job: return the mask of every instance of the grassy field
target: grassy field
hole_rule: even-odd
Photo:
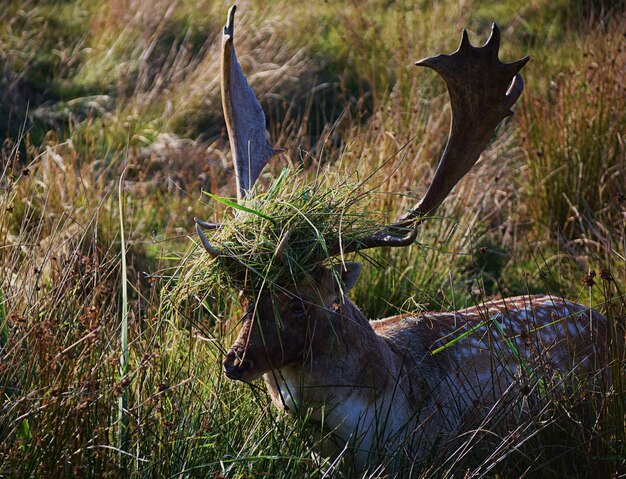
[[[220,371],[223,355],[237,329],[238,305],[235,291],[209,297],[177,281],[201,253],[194,241],[192,216],[220,220],[225,209],[201,194],[201,189],[223,196],[236,196],[219,94],[219,41],[229,4],[204,0],[6,0],[0,10],[0,287],[0,477],[115,477],[304,478],[345,477],[310,452],[319,438],[305,423],[276,413],[261,383],[247,386],[228,381]],[[513,117],[502,125],[473,171],[463,180],[411,248],[370,252],[362,278],[352,296],[370,318],[423,308],[446,310],[472,305],[480,298],[536,292],[551,293],[593,306],[607,316],[612,340],[625,336],[626,316],[626,8],[623,1],[562,0],[500,1],[407,1],[293,2],[275,0],[239,3],[237,56],[266,112],[271,143],[285,150],[259,179],[266,187],[285,168],[303,168],[302,175],[358,170],[378,192],[372,207],[392,217],[410,207],[424,192],[446,140],[450,115],[444,83],[432,72],[412,66],[421,57],[455,50],[464,26],[475,44],[484,42],[492,20],[502,26],[502,59],[508,62],[527,54],[533,59],[524,70],[526,89]],[[626,463],[624,356],[612,347],[611,364],[595,386],[569,394],[552,393],[519,411],[527,416],[522,427],[486,443],[468,441],[463,453],[423,464],[424,477],[625,477]]]

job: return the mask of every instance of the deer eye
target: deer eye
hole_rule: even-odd
[[[301,299],[296,299],[298,300],[293,300],[290,305],[290,309],[292,314],[296,316],[301,316],[305,315],[306,311],[305,305]]]

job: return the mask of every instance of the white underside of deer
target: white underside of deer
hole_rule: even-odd
[[[550,296],[518,296],[451,313],[426,313],[418,315],[405,315],[369,322],[349,299],[332,315],[343,316],[352,323],[350,328],[335,327],[332,331],[317,331],[320,340],[329,342],[327,350],[319,349],[304,363],[291,365],[263,375],[275,406],[291,413],[307,413],[336,436],[339,450],[348,443],[355,452],[355,467],[360,470],[386,453],[391,457],[401,449],[405,460],[421,459],[438,443],[451,439],[464,426],[482,418],[503,396],[520,399],[524,386],[528,393],[547,374],[570,374],[593,369],[602,359],[602,342],[606,326],[606,318],[590,308]],[[456,343],[449,344],[471,328],[477,328]],[[349,363],[345,359],[345,342],[350,346]]]

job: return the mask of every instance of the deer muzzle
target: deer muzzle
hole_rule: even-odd
[[[238,380],[244,380],[245,373],[250,370],[253,364],[251,361],[240,357],[241,356],[231,349],[228,352],[223,362],[223,369],[225,374],[229,379]]]

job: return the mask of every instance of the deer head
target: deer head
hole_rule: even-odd
[[[523,91],[524,84],[520,71],[530,58],[526,57],[511,63],[502,63],[498,58],[500,35],[497,25],[493,24],[491,34],[483,47],[472,47],[465,30],[458,50],[452,54],[434,56],[419,61],[415,64],[433,69],[443,78],[447,86],[452,106],[452,121],[447,145],[437,167],[434,177],[423,199],[394,223],[371,235],[329,245],[329,255],[341,255],[376,247],[399,247],[411,245],[415,240],[420,219],[436,210],[453,188],[476,162],[500,122],[512,113],[511,108]],[[329,314],[342,300],[342,294],[353,286],[360,270],[359,264],[343,262],[340,271],[333,271],[321,266],[313,277],[293,290],[280,290],[258,296],[245,294],[245,306],[247,310],[239,337],[226,356],[224,367],[226,374],[233,379],[253,379],[270,370],[301,360],[318,322],[331,320]],[[239,66],[234,47],[234,18],[235,6],[229,11],[222,42],[221,83],[224,114],[232,150],[239,201],[247,196],[268,159],[278,151],[268,145],[265,134],[265,118],[261,107]],[[213,257],[219,257],[222,253],[212,245],[203,230],[221,227],[196,219],[196,229],[204,249]],[[286,234],[277,249],[277,257],[290,235]]]
[[[297,286],[296,291],[280,290],[255,296],[241,295],[242,307],[246,312],[241,321],[241,328],[238,337],[227,353],[223,363],[225,374],[232,379],[253,381],[269,371],[296,363],[305,363],[317,348],[316,343],[321,341],[326,343],[324,348],[329,349],[332,342],[332,336],[315,334],[336,327],[350,327],[346,325],[340,325],[341,319],[336,314],[337,305],[340,304],[342,296],[355,285],[362,266],[355,262],[345,262],[343,266],[332,269],[321,266],[312,276]],[[337,282],[337,273],[340,277],[341,285]]]

